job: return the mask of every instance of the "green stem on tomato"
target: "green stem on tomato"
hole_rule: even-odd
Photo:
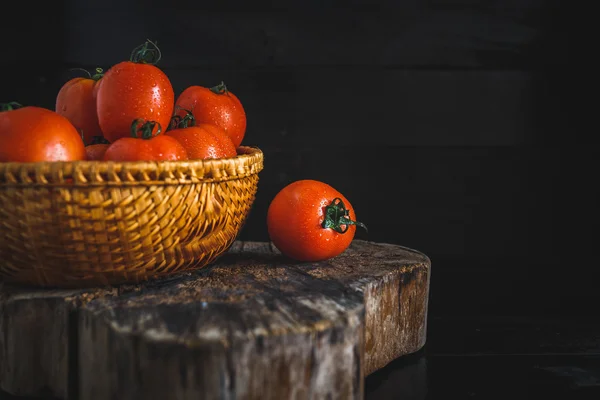
[[[91,79],[95,81],[99,81],[104,75],[103,69],[101,68],[96,68],[95,71],[96,72],[95,74],[91,76]]]
[[[98,144],[110,144],[110,142],[102,136],[101,135],[97,135],[92,137],[90,143],[86,143],[85,137],[83,129],[78,129],[79,134],[83,141],[85,146],[95,145]]]
[[[210,87],[210,91],[216,94],[225,94],[229,93],[229,92],[224,82],[222,80],[221,83],[211,88]]]
[[[91,79],[91,75],[89,71],[83,68],[77,67],[76,68],[72,68],[68,70],[71,71],[82,71],[86,73],[87,77]]]
[[[180,123],[182,119],[182,117],[178,115],[173,115],[170,120],[169,125],[167,129],[167,131],[172,131],[170,130],[178,129]]]
[[[348,229],[350,225],[355,225],[363,228],[368,231],[367,227],[362,223],[349,219],[349,211],[343,202],[340,198],[335,198],[330,204],[325,207],[325,217],[321,226],[326,229],[330,228],[341,234],[345,233]]]
[[[168,130],[177,129],[181,129],[196,126],[196,121],[191,111],[187,109],[183,108],[179,106],[176,106],[175,111],[175,115],[171,118]],[[182,118],[179,114],[178,115],[179,111],[185,111],[186,115]]]
[[[13,102],[4,103],[0,103],[0,112],[9,111],[15,110],[24,107],[21,104],[13,101]]]
[[[161,58],[161,52],[156,43],[151,41],[148,38],[145,43],[135,48],[132,52],[130,57],[130,61],[136,63],[140,63],[154,65],[158,63]],[[149,47],[150,44],[153,47]]]
[[[155,136],[159,135],[162,131],[161,124],[155,121],[145,121],[142,119],[136,119],[132,122],[131,129],[131,136],[135,138],[141,138],[145,140],[151,139]],[[156,133],[154,133],[154,128],[157,127]],[[141,136],[137,134],[141,132]]]
[[[87,70],[83,68],[78,67],[76,68],[72,68],[68,70],[71,71],[81,71],[85,72],[88,78],[93,80],[97,81],[104,76],[102,68],[96,68],[95,71],[96,73],[93,75]]]

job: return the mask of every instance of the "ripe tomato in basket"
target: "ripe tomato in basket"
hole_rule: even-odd
[[[123,137],[117,140],[106,149],[103,159],[105,161],[155,161],[166,160],[177,161],[188,160],[187,152],[181,143],[172,137],[160,133],[162,129],[159,123],[152,121],[145,121],[138,119],[131,124],[131,137]]]
[[[103,160],[106,151],[110,145],[111,144],[99,143],[95,143],[97,144],[92,144],[85,147],[86,154],[87,156],[87,160],[97,160],[95,161]]]
[[[187,114],[183,118],[178,115],[173,116],[171,125],[172,129],[164,133],[176,139],[185,147],[190,160],[197,159],[214,159],[235,157],[237,154],[236,148],[231,139],[224,130],[214,125],[204,123],[196,124],[193,114],[186,110]]]
[[[86,155],[83,141],[79,133],[67,118],[53,111],[43,108],[31,106],[21,107],[18,103],[1,104],[0,113],[0,162],[30,162],[53,161],[67,161],[86,160]]]
[[[80,77],[74,78],[66,82],[61,88],[56,98],[55,111],[59,114],[64,116],[81,132],[85,144],[91,144],[95,137],[102,137],[102,132],[99,125],[96,107],[96,100],[98,84],[103,75],[102,69],[98,68],[93,76],[86,71],[90,77]]]
[[[286,256],[301,261],[320,261],[334,257],[342,253],[350,244],[354,237],[357,225],[366,229],[364,224],[355,221],[355,213],[349,201],[339,192],[328,184],[313,180],[300,180],[290,184],[282,189],[272,200],[267,213],[267,225],[270,238],[274,245]]]
[[[166,129],[173,113],[175,96],[171,82],[165,73],[155,65],[160,59],[160,50],[152,42],[148,41],[133,51],[130,61],[126,61],[116,64],[106,71],[97,91],[97,111],[99,124],[104,136],[110,143],[128,135],[129,128],[131,121],[138,118],[155,121]]]
[[[200,86],[191,86],[185,89],[178,97],[174,105],[182,110],[190,110],[198,123],[206,123],[218,126],[224,130],[230,137],[237,148],[242,143],[246,130],[246,123],[247,123],[245,111],[239,99],[231,92],[230,92],[222,81],[220,84],[212,88],[208,88]],[[180,116],[184,117],[184,111],[180,111]]]

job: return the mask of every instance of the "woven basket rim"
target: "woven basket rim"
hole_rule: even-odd
[[[263,153],[257,146],[240,146],[236,157],[217,159],[178,161],[144,161],[124,162],[102,161],[66,161],[56,162],[0,163],[0,187],[29,186],[36,186],[40,185],[49,186],[103,186],[147,184],[180,184],[206,182],[218,182],[241,178],[256,174],[263,169]]]

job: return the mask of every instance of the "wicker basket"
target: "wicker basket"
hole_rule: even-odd
[[[263,154],[258,148],[240,147],[236,158],[202,161],[170,162],[106,162],[0,163],[0,279],[9,282],[31,285],[73,288],[139,282],[205,266],[212,262],[232,244],[248,216],[257,191],[258,173],[263,169]]]

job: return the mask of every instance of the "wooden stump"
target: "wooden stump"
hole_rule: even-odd
[[[0,388],[18,395],[50,395],[67,399],[288,399],[362,399],[364,376],[384,366],[393,359],[420,349],[425,344],[430,271],[430,260],[419,252],[398,246],[355,240],[347,251],[337,258],[318,263],[297,263],[284,258],[270,243],[238,242],[210,268],[165,280],[116,288],[70,291],[39,290],[4,286],[0,289]]]

